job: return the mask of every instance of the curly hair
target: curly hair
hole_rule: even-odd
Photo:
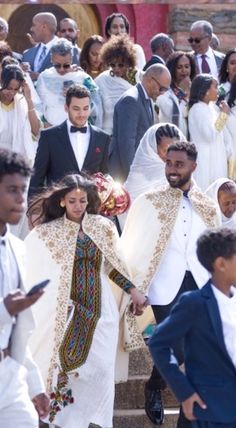
[[[226,54],[222,62],[219,73],[219,81],[220,83],[224,83],[228,81],[229,79],[229,74],[227,70],[228,66],[228,62],[230,58],[231,55],[236,53],[236,48],[232,48],[234,49],[230,49]]]
[[[203,100],[213,81],[215,80],[213,76],[209,74],[200,74],[196,76],[195,77],[192,82],[190,91],[189,106],[188,104],[189,109],[196,103]]]
[[[236,254],[236,231],[232,229],[224,228],[217,228],[219,229],[209,230],[205,231],[203,235],[200,236],[197,242],[197,255],[200,262],[209,272],[214,272],[214,267],[213,265],[217,257],[222,257],[226,259],[230,259],[232,257]]]
[[[101,201],[98,194],[97,187],[87,174],[82,173],[80,174],[68,174],[60,181],[32,199],[28,210],[27,214],[31,221],[32,225],[41,224],[46,223],[61,217],[65,214],[65,207],[61,207],[60,204],[61,199],[65,197],[66,194],[76,189],[80,189],[87,193],[88,203],[86,211],[91,214],[98,214],[101,205]],[[38,217],[32,221],[32,217],[35,213],[37,210]]]
[[[101,60],[104,65],[107,66],[113,61],[118,58],[120,58],[131,68],[135,68],[136,64],[136,53],[135,49],[134,44],[131,40],[128,35],[124,34],[125,35],[113,36],[102,46],[100,54],[101,54]]]
[[[19,153],[14,152],[10,150],[0,148],[0,181],[2,180],[3,176],[8,175],[16,174],[16,173],[21,175],[25,177],[30,177],[33,171],[32,170],[29,164],[25,158]]]
[[[100,44],[101,46],[103,45],[105,41],[103,37],[99,35],[93,35],[91,36],[85,40],[83,47],[80,54],[80,65],[87,73],[90,69],[91,65],[90,66],[89,54],[91,47],[95,44]]]
[[[167,60],[166,65],[170,72],[172,81],[172,86],[176,79],[176,70],[178,65],[178,61],[183,57],[184,57],[188,58],[190,65],[190,76],[191,82],[196,75],[196,64],[194,59],[192,55],[189,53],[181,51],[177,51],[170,54],[170,55]]]

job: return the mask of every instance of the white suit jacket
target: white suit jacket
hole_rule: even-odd
[[[28,339],[35,326],[34,319],[30,308],[19,313],[19,314],[16,318],[16,322],[13,328],[11,338],[10,353],[11,357],[26,368],[28,372],[27,380],[29,389],[30,399],[45,391],[41,375],[38,368],[32,359],[27,344]],[[16,259],[20,277],[20,289],[25,292],[24,283],[24,246],[23,242],[10,233],[9,238],[10,244]],[[6,312],[2,297],[0,297],[0,332],[6,322],[10,322],[6,317]]]

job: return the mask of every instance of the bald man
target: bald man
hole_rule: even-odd
[[[43,71],[48,68],[52,67],[50,51],[51,47],[55,44],[58,39],[56,35],[57,25],[57,21],[55,16],[52,13],[44,12],[43,13],[39,13],[34,16],[32,21],[32,25],[30,29],[30,32],[35,42],[37,42],[37,45],[23,52],[23,62],[28,62],[31,68],[32,74],[31,76],[33,80],[37,80],[39,73]]]
[[[131,88],[125,92],[115,105],[113,121],[113,135],[110,149],[109,168],[111,175],[123,183],[127,177],[137,148],[141,139],[148,128],[154,124],[154,114],[152,101],[155,102],[158,96],[162,94],[169,89],[171,80],[169,71],[164,64],[154,64],[147,69],[143,75],[142,82]]]

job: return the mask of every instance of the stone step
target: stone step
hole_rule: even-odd
[[[115,409],[144,409],[144,387],[147,380],[148,380],[148,376],[144,375],[138,376],[129,376],[128,382],[116,384],[115,391],[116,391],[115,396]],[[174,407],[178,407],[178,403],[170,390],[167,389],[162,392],[163,403],[165,408]]]
[[[129,375],[133,376],[138,375],[146,375],[150,376],[152,370],[153,364],[153,362],[149,352],[148,347],[140,349],[131,352],[129,358]]]
[[[143,409],[135,409],[130,410],[115,410],[114,413],[113,424],[113,428],[154,428],[155,425],[153,425],[146,415]],[[169,409],[165,411],[165,417],[164,422],[162,426],[164,428],[175,428],[178,416],[178,409]]]

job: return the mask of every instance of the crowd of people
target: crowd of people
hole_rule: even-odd
[[[236,428],[234,397],[236,390],[235,258],[236,254],[236,87],[236,47],[223,54],[213,47],[213,26],[206,20],[192,22],[188,40],[191,50],[182,51],[175,49],[174,41],[168,34],[158,33],[149,41],[153,57],[146,60],[143,48],[130,37],[130,23],[123,13],[114,13],[105,19],[104,35],[91,35],[80,48],[78,42],[80,30],[72,18],[63,18],[59,23],[53,13],[41,12],[33,16],[28,36],[32,47],[21,53],[13,51],[7,42],[8,22],[0,17],[0,376],[0,426],[6,428],[35,428],[41,426],[68,428],[112,428],[115,382],[127,380],[129,352],[146,346],[142,334],[142,323],[135,317],[149,313],[157,325],[149,344],[154,366],[144,390],[146,415],[155,426],[164,422],[162,391],[169,385],[181,404],[176,428]],[[184,363],[185,373],[178,369]]]

